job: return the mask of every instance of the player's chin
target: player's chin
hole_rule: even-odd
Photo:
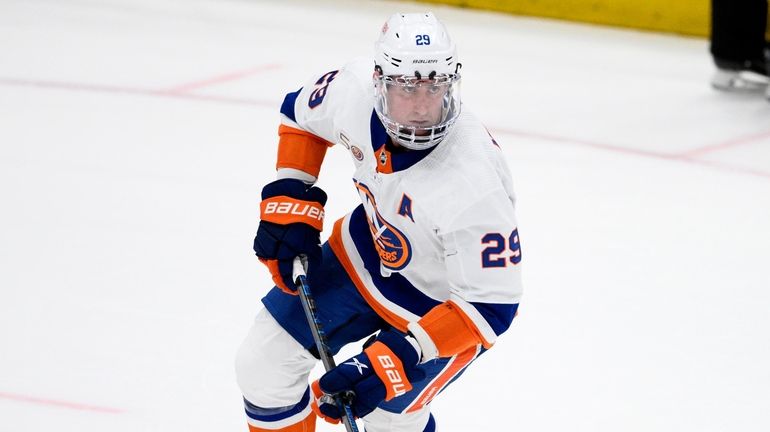
[[[427,136],[431,134],[430,127],[434,124],[429,122],[415,122],[408,125],[408,128],[404,132],[410,133],[413,131],[415,136]]]

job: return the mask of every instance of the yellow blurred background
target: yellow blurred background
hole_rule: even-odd
[[[544,17],[661,32],[673,33],[691,36],[708,37],[710,30],[710,0],[705,0],[422,0],[426,3],[434,3],[512,13],[514,14]],[[770,30],[765,37],[770,39]]]

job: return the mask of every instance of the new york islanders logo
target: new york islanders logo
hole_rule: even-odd
[[[407,266],[411,259],[412,249],[407,237],[399,230],[394,226],[384,219],[377,209],[376,202],[371,192],[367,186],[357,181],[356,186],[361,196],[367,211],[369,228],[372,236],[375,247],[382,263],[387,270],[397,271],[401,270]]]
[[[363,161],[364,157],[364,155],[362,151],[357,146],[353,145],[350,148],[350,150],[355,159],[359,161]]]

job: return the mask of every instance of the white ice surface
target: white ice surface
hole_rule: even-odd
[[[251,251],[260,186],[272,179],[279,104],[310,75],[330,70],[352,57],[369,53],[383,20],[392,12],[422,10],[429,6],[382,1],[110,0],[1,0],[0,5],[0,432],[75,431],[245,431],[245,420],[233,370],[233,356],[270,283]],[[712,69],[706,41],[431,6],[446,23],[458,43],[464,70],[463,99],[486,123],[508,156],[516,185],[525,270],[525,297],[514,325],[486,355],[432,405],[441,431],[703,432],[770,431],[770,104],[760,96],[716,93],[707,85]],[[329,221],[355,206],[349,155],[335,148],[328,155],[319,184],[330,193]],[[319,431],[343,430],[323,424]]]

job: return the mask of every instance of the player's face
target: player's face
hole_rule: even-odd
[[[431,127],[441,122],[443,99],[447,92],[447,86],[435,83],[428,79],[411,82],[407,84],[388,84],[387,99],[389,110],[389,115],[392,120],[405,126],[420,127]]]

